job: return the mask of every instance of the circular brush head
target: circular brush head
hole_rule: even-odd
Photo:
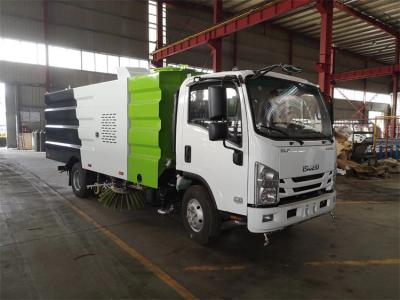
[[[112,208],[115,210],[123,210],[125,209],[130,210],[142,208],[144,205],[144,196],[142,190],[122,188],[113,186],[106,189],[101,193],[99,197],[99,201],[103,206]]]

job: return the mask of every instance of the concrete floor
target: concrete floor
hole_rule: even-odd
[[[66,174],[57,174],[57,163],[45,159],[43,153],[0,149],[0,299],[61,298],[75,299],[120,298],[228,298],[345,299],[400,299],[400,226],[399,207],[400,175],[388,179],[363,181],[352,178],[338,178],[339,201],[336,210],[336,222],[332,223],[330,216],[323,216],[274,235],[270,246],[264,249],[262,235],[251,234],[244,228],[226,229],[217,242],[207,247],[199,246],[186,238],[178,217],[159,217],[151,208],[130,212],[115,212],[99,205],[95,198],[86,200],[75,198],[68,186]]]

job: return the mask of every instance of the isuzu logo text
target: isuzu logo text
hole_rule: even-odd
[[[304,165],[303,168],[303,172],[305,172],[314,171],[319,169],[319,164],[316,164],[311,166],[307,165]]]

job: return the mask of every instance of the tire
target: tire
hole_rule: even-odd
[[[70,177],[71,175],[71,184],[73,192],[77,197],[82,198],[86,198],[90,195],[91,189],[90,191],[87,187],[87,171],[83,169],[82,170],[81,163],[77,162],[72,166]]]
[[[220,230],[220,218],[207,189],[203,186],[199,185],[193,185],[187,189],[183,197],[182,206],[182,215],[184,227],[190,238],[200,244],[204,245],[214,240],[218,237]]]

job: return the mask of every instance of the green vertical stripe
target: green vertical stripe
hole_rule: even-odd
[[[166,68],[160,69],[156,73],[134,77],[129,79],[128,84],[129,97],[128,114],[129,119],[128,142],[129,149],[128,160],[128,180],[135,183],[138,183],[138,174],[142,179],[141,184],[148,187],[157,188],[159,176],[167,169],[166,164],[168,160],[172,160],[172,168],[175,163],[175,153],[173,153],[172,121],[173,119],[174,97],[175,93],[191,71],[186,69]]]

